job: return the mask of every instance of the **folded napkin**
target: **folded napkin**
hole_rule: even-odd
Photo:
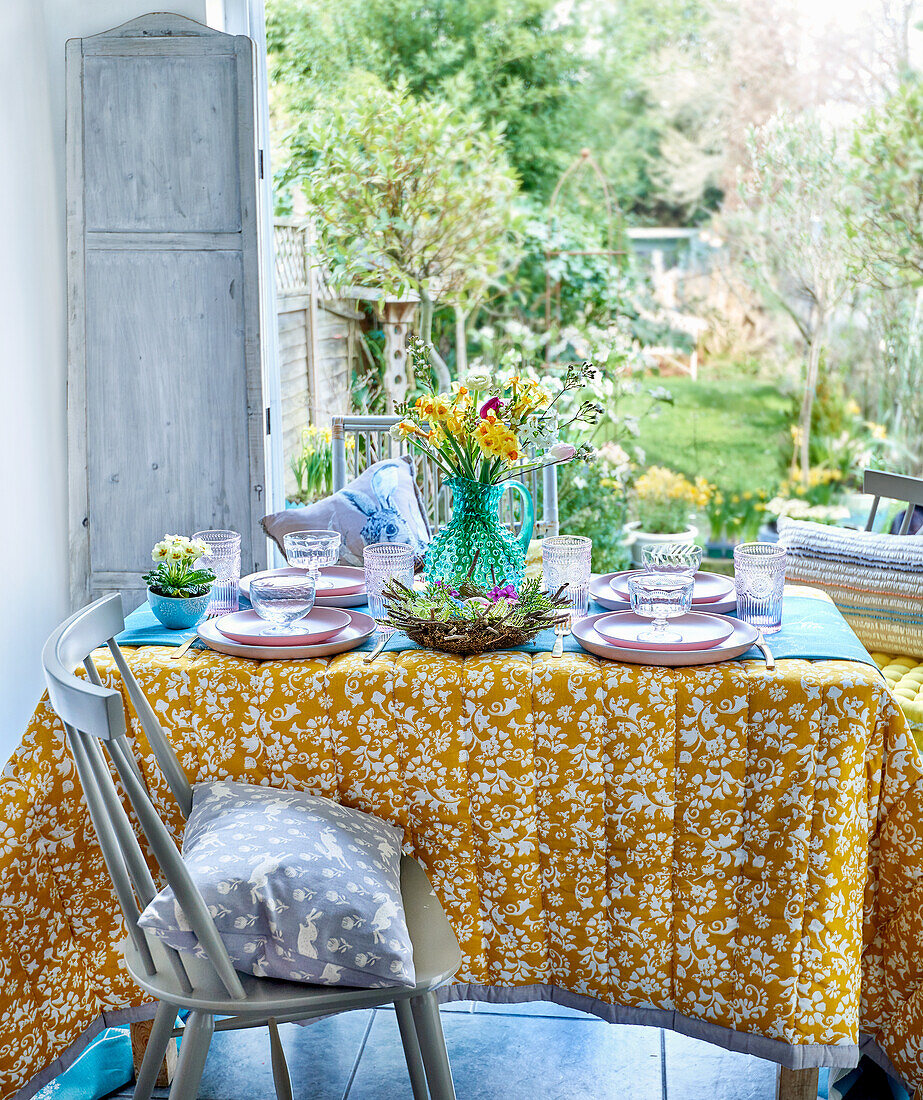
[[[115,639],[120,646],[138,646],[145,645],[180,646],[189,639],[197,635],[196,627],[178,630],[164,627],[154,615],[149,603],[145,602],[125,617],[125,628]],[[252,607],[246,598],[240,596],[240,610],[248,610]]]

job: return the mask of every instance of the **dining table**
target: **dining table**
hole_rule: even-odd
[[[424,865],[462,946],[463,965],[441,997],[502,1002],[547,999],[611,1021],[667,1028],[784,1066],[779,1095],[807,1096],[802,1070],[852,1066],[865,1053],[911,1087],[923,1085],[923,761],[884,679],[831,603],[813,592],[786,598],[784,629],[771,639],[775,668],[757,651],[718,664],[674,668],[610,661],[582,652],[570,637],[561,656],[552,656],[553,634],[517,650],[461,657],[417,647],[398,634],[371,664],[364,659],[369,646],[328,658],[259,660],[125,639],[125,655],[193,784],[230,779],[315,793],[380,816],[403,829],[405,850]],[[0,1098],[27,1098],[69,1063],[100,1028],[151,1017],[154,1008],[124,969],[118,945],[126,933],[59,720],[44,697],[0,780],[0,1014]],[[131,738],[151,795],[179,844],[184,825],[126,695]],[[94,657],[103,683],[124,690],[111,655],[101,650]]]

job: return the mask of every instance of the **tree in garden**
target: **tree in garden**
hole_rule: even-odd
[[[284,133],[282,156],[291,156],[301,174],[312,164],[315,152],[304,132],[323,99],[339,92],[360,72],[372,74],[392,88],[402,79],[413,97],[446,102],[478,115],[488,127],[502,127],[507,156],[526,194],[546,203],[559,177],[583,147],[589,147],[601,161],[620,208],[660,221],[681,222],[684,214],[658,186],[656,166],[664,133],[683,124],[664,118],[656,79],[672,61],[661,52],[670,44],[683,51],[704,40],[704,29],[714,6],[710,0],[621,0],[612,6],[581,0],[566,5],[550,0],[267,0],[267,43],[270,52],[275,129]],[[714,82],[714,73],[703,66],[703,80]]]
[[[371,73],[392,89],[402,80],[413,97],[448,103],[477,114],[489,128],[503,127],[507,156],[527,192],[549,193],[559,174],[582,145],[588,111],[583,89],[587,61],[583,45],[586,33],[578,12],[563,13],[557,0],[439,0],[430,4],[411,0],[270,0],[267,9],[267,36],[275,80],[286,101],[285,108],[298,127],[323,97],[339,88],[357,72]]]
[[[751,132],[749,143],[750,168],[741,185],[743,207],[730,223],[746,279],[769,303],[785,313],[796,328],[804,347],[804,387],[799,420],[801,473],[808,480],[812,412],[825,345],[833,317],[855,284],[848,257],[847,225],[841,204],[848,169],[841,140],[812,112],[795,117],[782,112],[764,126]]]
[[[391,91],[373,78],[365,78],[328,104],[327,110],[318,114],[309,137],[316,154],[315,166],[300,180],[317,225],[325,259],[336,283],[376,285],[388,294],[405,297],[409,291],[419,294],[421,303],[420,337],[430,345],[434,301],[452,303],[464,315],[497,275],[512,252],[511,236],[516,220],[514,201],[519,186],[504,154],[501,132],[483,127],[477,119],[448,105],[414,98],[403,83]],[[449,377],[445,363],[434,355],[440,385],[448,389]]]
[[[888,285],[923,281],[923,82],[912,80],[903,85],[881,108],[870,111],[855,132],[852,149],[854,193],[845,208],[851,238],[865,274],[879,284]]]
[[[910,454],[919,462],[923,415],[920,389],[923,382],[923,83],[911,79],[880,107],[869,112],[855,131],[852,148],[852,191],[844,209],[860,277],[869,288],[865,305],[871,329],[879,337],[873,378],[879,413],[887,417],[895,437],[903,438]]]

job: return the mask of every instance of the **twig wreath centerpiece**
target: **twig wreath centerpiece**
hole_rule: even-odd
[[[568,603],[562,596],[565,586],[554,595],[543,592],[539,578],[527,579],[518,589],[514,584],[480,586],[467,577],[457,588],[441,581],[429,582],[423,587],[411,589],[399,581],[392,581],[384,591],[386,615],[385,624],[405,633],[412,640],[423,647],[467,656],[527,644],[541,631],[553,627],[555,620]],[[473,574],[477,564],[475,559],[470,570]]]
[[[594,450],[587,442],[576,446],[561,440],[560,432],[576,420],[595,424],[602,410],[595,402],[582,401],[569,419],[559,425],[557,402],[565,392],[582,388],[597,374],[592,362],[568,368],[556,395],[535,379],[517,373],[504,382],[483,370],[473,370],[449,392],[435,392],[427,345],[415,338],[408,342],[415,376],[425,394],[397,409],[403,418],[392,429],[392,434],[428,458],[441,470],[453,495],[453,513],[450,521],[430,542],[425,555],[425,572],[429,582],[441,581],[457,588],[462,579],[488,589],[505,584],[519,585],[524,575],[525,559],[534,521],[534,506],[529,490],[516,478],[541,466],[593,458]],[[500,496],[509,488],[520,495],[524,503],[523,524],[519,537],[499,521]]]

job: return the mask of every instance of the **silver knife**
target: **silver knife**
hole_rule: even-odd
[[[775,660],[772,653],[765,641],[762,631],[759,631],[756,645],[760,650],[765,658],[766,668],[769,672],[775,670]]]

